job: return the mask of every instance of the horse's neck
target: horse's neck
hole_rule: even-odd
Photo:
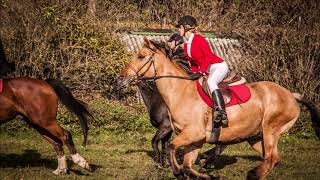
[[[138,87],[139,89],[145,104],[149,112],[152,108],[152,106],[154,106],[162,103],[163,101],[163,100],[157,89],[157,88],[154,83],[142,82],[142,83],[138,85]]]
[[[195,82],[193,81],[183,79],[173,78],[161,78],[157,80],[156,79],[156,84],[159,91],[166,103],[170,110],[170,106],[175,106],[182,102],[183,98],[184,97],[188,97],[188,94],[184,94],[182,97],[182,93],[190,93],[197,90],[196,89]],[[171,62],[165,62],[158,66],[157,72],[157,76],[166,76],[171,75],[178,76],[187,77],[187,73],[185,72],[181,69]],[[188,91],[184,90],[188,89]]]

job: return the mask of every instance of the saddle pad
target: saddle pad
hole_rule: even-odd
[[[4,80],[0,79],[0,93],[2,93],[3,87],[3,81]]]
[[[250,91],[247,85],[243,84],[240,84],[240,85],[229,86],[231,95],[231,99],[226,105],[226,107],[229,107],[234,105],[241,104],[246,102],[250,99],[251,95]],[[199,94],[204,101],[208,106],[213,107],[213,102],[211,98],[206,95],[199,81],[197,81],[197,89]]]

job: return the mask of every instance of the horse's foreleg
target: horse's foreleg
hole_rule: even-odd
[[[184,158],[183,163],[185,175],[186,174],[189,176],[204,179],[210,179],[210,176],[206,174],[197,172],[197,171],[192,168],[192,166],[197,158],[198,156],[199,151],[201,148],[203,144],[203,142],[198,142],[200,143],[196,143],[189,145],[185,146],[184,151]]]
[[[193,128],[189,127],[191,128],[185,128],[179,135],[175,137],[169,145],[169,158],[170,162],[174,175],[178,178],[183,178],[184,174],[178,164],[176,158],[176,151],[179,147],[192,144],[192,143],[197,142],[198,142],[205,139],[205,133],[198,129]]]
[[[74,163],[79,165],[81,167],[88,170],[91,170],[89,163],[81,156],[80,155],[77,151],[74,144],[73,139],[72,141],[72,136],[70,132],[66,130],[64,130],[64,141],[68,148],[71,155],[72,159]]]
[[[161,140],[162,142],[162,156],[163,158],[161,162],[163,167],[170,165],[168,163],[168,159],[169,155],[168,154],[168,150],[169,140],[172,134],[172,130],[170,127],[170,132],[166,134],[166,136]]]
[[[165,157],[167,156],[163,157],[163,153],[160,153],[159,149],[158,148],[158,144],[161,139],[162,143],[162,152],[166,152],[164,153],[167,154],[166,151],[166,142],[167,144],[170,137],[171,133],[172,132],[171,127],[161,127],[160,125],[160,127],[156,133],[156,134],[152,140],[152,146],[156,153],[157,159],[158,157],[158,162],[163,166],[164,166],[164,162],[163,158],[167,158]],[[169,138],[167,137],[169,134]]]
[[[151,144],[152,142],[152,148],[155,153],[157,161],[156,159],[156,161],[160,163],[161,165],[161,156],[160,151],[158,147],[158,144],[161,139],[160,137],[161,129],[158,129],[155,134],[153,138],[152,139]]]
[[[210,168],[211,164],[217,157],[218,156],[224,151],[227,146],[228,145],[215,145],[217,146],[203,153],[204,154],[204,158],[200,160],[199,164],[200,166],[201,167],[206,169]]]

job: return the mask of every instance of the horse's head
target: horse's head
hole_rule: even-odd
[[[127,65],[121,72],[117,79],[117,84],[116,88],[118,89],[126,85],[135,83],[140,81],[141,79],[156,76],[157,69],[158,63],[156,62],[158,58],[159,59],[164,58],[168,52],[163,52],[167,50],[166,46],[154,41],[150,41],[146,38],[144,38],[144,47],[140,49],[136,55],[134,55],[130,62]]]

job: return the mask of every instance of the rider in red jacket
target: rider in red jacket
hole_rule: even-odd
[[[220,123],[227,124],[227,115],[225,111],[225,105],[224,100],[218,85],[224,78],[228,74],[229,70],[227,63],[213,53],[204,37],[198,33],[197,28],[197,22],[195,18],[191,16],[187,15],[180,18],[177,25],[175,26],[179,28],[180,35],[185,37],[186,41],[184,44],[184,51],[191,65],[192,69],[194,73],[190,75],[190,78],[195,80],[199,78],[204,74],[208,74],[208,82],[209,88],[211,92],[214,103],[214,107],[213,112],[216,112],[217,114],[215,119],[213,119],[213,123],[215,121]],[[214,114],[211,116],[214,118]]]

